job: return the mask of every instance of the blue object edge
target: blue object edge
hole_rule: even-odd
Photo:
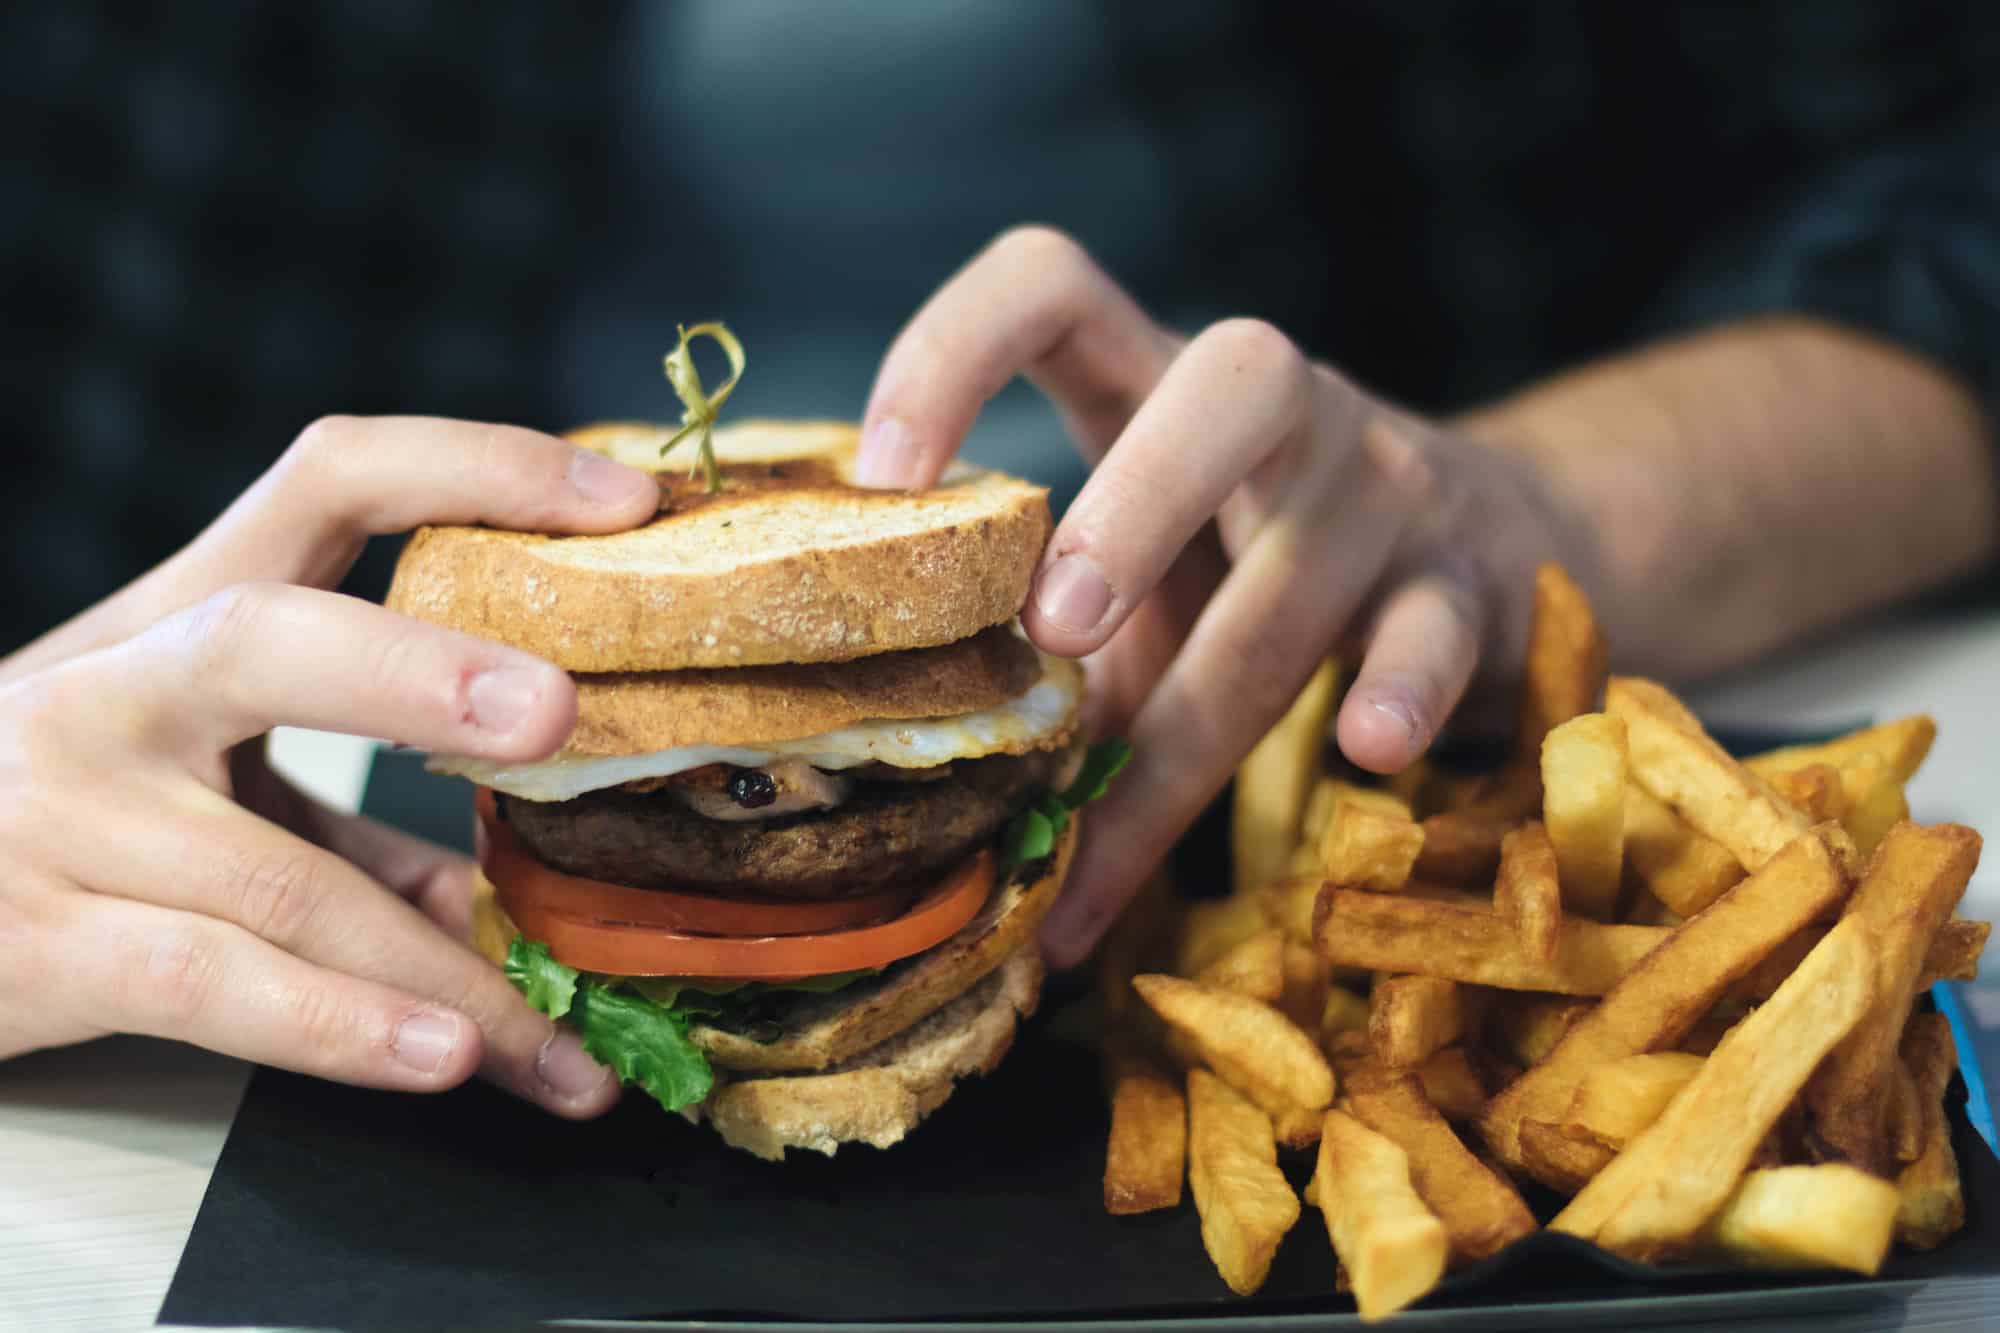
[[[1990,1148],[2000,1154],[2000,1143],[1996,1143],[1996,1135],[1993,1108],[1975,1042],[1975,1029],[1952,985],[1940,981],[1930,989],[1938,1011],[1946,1016],[1957,1048],[1959,1071],[1968,1089],[1967,1118]]]

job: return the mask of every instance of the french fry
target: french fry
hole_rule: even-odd
[[[1744,869],[1736,857],[1720,844],[1689,827],[1671,808],[1634,782],[1625,791],[1625,851],[1632,878],[1666,906],[1683,917],[1695,915],[1744,877]]]
[[[1520,1066],[1532,1066],[1544,1059],[1571,1027],[1594,1007],[1595,1000],[1566,996],[1517,993],[1496,995],[1488,1008],[1487,1037],[1496,1050]]]
[[[1460,1123],[1472,1122],[1480,1114],[1491,1091],[1488,1074],[1465,1045],[1452,1045],[1436,1052],[1412,1071],[1420,1083],[1424,1096],[1448,1120]]]
[[[1409,807],[1388,792],[1342,785],[1318,844],[1320,869],[1326,881],[1385,894],[1399,891],[1408,880],[1422,845],[1423,830],[1411,817]]]
[[[1478,1018],[1476,997],[1459,984],[1436,977],[1413,975],[1393,977],[1378,981],[1370,993],[1369,1036],[1377,1058],[1392,1069],[1417,1066],[1439,1050],[1460,1040],[1476,1029]]]
[[[1844,819],[1848,811],[1848,802],[1840,771],[1829,764],[1813,763],[1779,773],[1769,780],[1774,791],[1813,822]]]
[[[1513,1185],[1474,1157],[1425,1095],[1415,1077],[1409,1075],[1390,1074],[1347,1085],[1344,1108],[1359,1121],[1396,1144],[1407,1156],[1411,1182],[1420,1198],[1445,1226],[1453,1262],[1470,1262],[1485,1258],[1536,1228],[1535,1220]]]
[[[1321,663],[1282,718],[1247,755],[1238,769],[1233,793],[1232,842],[1235,892],[1243,895],[1280,874],[1298,841],[1308,794],[1318,770],[1337,683],[1337,669],[1331,660]]]
[[[1187,1147],[1187,1110],[1180,1083],[1163,1069],[1126,1047],[1114,1047],[1108,1055],[1111,1066],[1111,1120],[1103,1183],[1103,1199],[1108,1214],[1125,1215],[1178,1206],[1181,1199]]]
[[[1322,955],[1332,964],[1401,973],[1419,973],[1502,989],[1602,996],[1669,932],[1659,928],[1609,925],[1568,917],[1563,921],[1554,958],[1537,959],[1524,948],[1510,923],[1494,912],[1427,899],[1365,893],[1326,886],[1319,895],[1314,939]]]
[[[1332,982],[1330,966],[1306,943],[1285,940],[1282,949],[1282,989],[1276,1005],[1293,1024],[1309,1034],[1320,1030]]]
[[[1621,920],[1626,924],[1671,927],[1681,925],[1686,918],[1668,907],[1643,886],[1632,887]]]
[[[1896,1175],[1899,1203],[1896,1230],[1899,1242],[1920,1249],[1933,1249],[1959,1230],[1964,1220],[1963,1188],[1942,1100],[1956,1066],[1956,1050],[1948,1021],[1939,1013],[1912,1014],[1901,1043],[1901,1057],[1911,1074],[1924,1119],[1919,1156]]]
[[[1841,821],[1854,840],[1859,854],[1865,858],[1872,855],[1890,828],[1909,817],[1909,809],[1902,780],[1898,778],[1889,761],[1876,752],[1866,751],[1851,757],[1839,771],[1847,806]]]
[[[1898,1045],[1913,1002],[1930,942],[1961,896],[1978,861],[1982,839],[1971,828],[1949,824],[1923,827],[1905,822],[1889,830],[1847,906],[1844,919],[1858,919],[1874,945],[1875,1004],[1868,1015],[1832,1053],[1804,1090],[1808,1142],[1818,1161],[1847,1161],[1879,1177],[1891,1174],[1897,1162],[1888,1133],[1889,1098],[1898,1069]]]
[[[1766,781],[1732,759],[1693,721],[1684,706],[1654,681],[1615,676],[1607,686],[1607,712],[1627,723],[1628,758],[1634,778],[1654,796],[1674,808],[1696,830],[1724,845],[1747,870],[1761,866],[1808,826],[1807,818],[1777,795]]]
[[[1179,975],[1192,977],[1250,937],[1263,931],[1270,925],[1261,902],[1254,896],[1235,897],[1199,900],[1188,904],[1182,916],[1173,969]]]
[[[1653,1261],[1684,1249],[1729,1196],[1765,1137],[1825,1054],[1858,1024],[1875,999],[1866,924],[1856,916],[1839,922],[1770,999],[1735,1027],[1657,1120],[1581,1190],[1550,1226],[1592,1240],[1611,1252],[1642,1261]]]
[[[1785,747],[1745,759],[1745,766],[1767,780],[1784,772],[1821,762],[1842,770],[1857,754],[1877,753],[1888,765],[1898,783],[1907,783],[1921,766],[1936,737],[1936,724],[1928,715],[1913,715],[1891,722],[1864,728],[1825,743]]]
[[[1532,820],[1512,830],[1504,837],[1494,888],[1494,910],[1512,925],[1528,955],[1546,963],[1554,959],[1562,923],[1562,902],[1557,856],[1544,825]]]
[[[1483,817],[1461,811],[1442,811],[1422,819],[1422,847],[1413,868],[1413,877],[1447,884],[1482,885],[1490,883],[1500,864],[1503,838],[1513,826],[1513,821]]]
[[[1288,941],[1310,944],[1314,906],[1324,880],[1318,870],[1316,849],[1302,845],[1300,853],[1314,863],[1295,873],[1290,873],[1267,885],[1253,897],[1260,904],[1263,918],[1280,929]]]
[[[1660,1051],[1623,1057],[1588,1070],[1578,1084],[1577,1092],[1563,1118],[1567,1125],[1617,1151],[1657,1119],[1676,1094],[1701,1071],[1704,1057],[1679,1051]]]
[[[1873,1276],[1879,1269],[1893,1240],[1898,1202],[1896,1186],[1845,1164],[1812,1166],[1796,1165],[1749,1171],[1701,1232],[1702,1246],[1747,1266],[1778,1269],[1837,1268]]]
[[[1332,1069],[1313,1041],[1272,1006],[1245,996],[1165,975],[1145,974],[1134,979],[1133,987],[1170,1028],[1192,1042],[1203,1063],[1275,1118],[1300,1106],[1316,1112],[1330,1104],[1336,1091]]]
[[[1517,721],[1517,745],[1524,756],[1538,756],[1544,738],[1554,727],[1598,707],[1607,679],[1608,650],[1585,594],[1559,565],[1547,562],[1536,570],[1533,614]]]
[[[1276,1164],[1276,1145],[1268,1116],[1217,1078],[1202,1070],[1193,1070],[1187,1080],[1189,1181],[1200,1220],[1203,1245],[1225,1283],[1239,1295],[1251,1294],[1262,1286],[1280,1242],[1299,1217],[1299,1201]]]
[[[1284,986],[1284,942],[1282,934],[1274,929],[1266,929],[1243,940],[1199,972],[1194,979],[1204,985],[1242,994],[1275,1005],[1282,995]]]
[[[1569,910],[1599,920],[1610,920],[1615,914],[1622,874],[1624,831],[1624,792],[1627,774],[1625,725],[1622,720],[1599,713],[1584,713],[1551,729],[1544,741],[1541,756],[1544,820],[1557,859],[1562,897]]]
[[[1612,1060],[1673,1046],[1713,1005],[1726,989],[1806,924],[1836,905],[1847,888],[1824,837],[1830,825],[1797,839],[1708,910],[1671,933],[1570,1030],[1547,1056],[1493,1100],[1480,1124],[1488,1146],[1510,1166],[1527,1168],[1518,1146],[1518,1125],[1524,1118],[1560,1123],[1586,1073]]]
[[[1977,978],[1980,959],[1991,930],[1991,923],[1954,917],[1942,924],[1930,943],[1920,975],[1920,989],[1942,980],[1972,981]],[[1825,927],[1814,926],[1800,932],[1773,953],[1729,993],[1732,1001],[1755,1002],[1768,996],[1824,936]]]
[[[1328,1045],[1336,1034],[1351,1032],[1366,1034],[1370,1011],[1370,1000],[1342,986],[1332,986],[1327,994],[1319,1026],[1322,1045]]]
[[[1422,1201],[1412,1184],[1408,1156],[1393,1141],[1337,1109],[1326,1113],[1313,1182],[1316,1201],[1323,1214],[1335,1254],[1347,1272],[1362,1320],[1375,1321],[1418,1300],[1441,1280],[1449,1254],[1449,1236],[1442,1222]]]
[[[1516,1148],[1526,1172],[1536,1180],[1566,1194],[1577,1193],[1616,1156],[1615,1150],[1567,1125],[1536,1119],[1523,1119],[1516,1128]]]

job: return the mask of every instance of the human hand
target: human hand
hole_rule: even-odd
[[[655,513],[658,489],[647,476],[532,430],[419,418],[332,418],[318,423],[193,543],[133,585],[0,663],[0,1056],[122,1032],[176,1038],[250,1060],[362,1085],[412,1091],[441,1091],[477,1072],[564,1117],[595,1116],[616,1100],[618,1084],[467,946],[472,863],[459,855],[312,801],[265,765],[263,735],[279,723],[342,731],[458,754],[527,761],[555,751],[575,721],[574,686],[554,665],[500,645],[418,622],[331,591],[371,535],[448,522],[584,534],[629,528]]]
[[[1517,674],[1527,635],[1535,566],[1558,559],[1588,588],[1597,584],[1592,536],[1530,461],[1399,409],[1306,357],[1273,326],[1232,318],[1185,340],[1155,324],[1070,238],[1040,227],[1006,233],[943,286],[903,329],[884,358],[865,414],[858,473],[865,485],[918,488],[934,483],[987,399],[1020,373],[1052,400],[1094,472],[1052,537],[1021,620],[1032,640],[1051,652],[1087,659],[1095,730],[1123,730],[1136,755],[1108,796],[1091,807],[1067,891],[1043,930],[1044,953],[1059,967],[1080,962],[1172,842],[1206,805],[1328,652],[1360,664],[1335,725],[1339,748],[1360,767],[1388,774],[1420,757],[1467,691],[1498,698]]]

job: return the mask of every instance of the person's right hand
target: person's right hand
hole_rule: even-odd
[[[575,719],[574,686],[556,666],[503,646],[415,621],[331,591],[369,537],[428,523],[471,523],[574,534],[620,530],[650,518],[659,498],[652,479],[552,437],[522,429],[419,418],[331,419],[311,426],[268,472],[189,547],[112,598],[0,663],[0,1057],[122,1032],[180,1039],[239,1057],[356,1084],[409,1091],[443,1090],[477,1073],[565,1117],[595,1116],[615,1102],[619,1084],[466,945],[472,865],[466,858],[313,801],[267,768],[262,737],[275,724],[321,728],[502,761],[541,758],[560,746]]]

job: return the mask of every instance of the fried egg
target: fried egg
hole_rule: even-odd
[[[626,756],[556,756],[531,763],[500,763],[472,758],[435,756],[429,762],[430,771],[459,776],[523,800],[553,802],[643,779],[664,777],[710,764],[757,768],[786,758],[801,759],[815,768],[836,771],[874,762],[911,770],[998,754],[1018,754],[1059,745],[1073,727],[1082,692],[1082,672],[1075,662],[1041,653],[1042,676],[1027,691],[995,708],[947,717],[865,721],[822,734],[757,747],[691,746]]]

